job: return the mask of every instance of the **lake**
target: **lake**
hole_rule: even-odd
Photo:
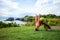
[[[7,23],[16,22],[18,24],[25,24],[26,22],[16,20],[12,21],[3,21],[7,19],[0,19],[0,21]]]
[[[14,20],[16,21],[8,21],[0,20],[1,21],[5,23],[17,22],[15,23],[20,24],[25,24],[27,22],[20,21]]]

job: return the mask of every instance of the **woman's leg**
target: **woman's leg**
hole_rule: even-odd
[[[36,26],[35,29],[37,32],[39,29],[39,28],[41,25],[42,24],[41,21],[37,21],[35,25]]]
[[[42,24],[44,24],[44,28],[47,30],[51,30],[51,28],[48,24],[44,23]]]
[[[44,27],[47,32],[48,29],[45,24],[44,26]]]
[[[35,29],[35,31],[38,31],[39,30],[39,26],[36,26]]]

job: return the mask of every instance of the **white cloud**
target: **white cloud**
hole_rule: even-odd
[[[60,0],[53,0],[53,3],[60,3]]]
[[[48,2],[48,0],[37,0],[35,6],[37,7],[41,7],[41,5]]]
[[[11,0],[1,0],[1,6],[3,7],[0,7],[0,11],[1,9],[0,15],[5,16],[18,16],[20,11],[19,12],[20,8],[20,4],[16,2],[12,2]]]
[[[0,9],[0,15],[4,16],[8,16],[9,14],[7,13],[9,13],[7,9]]]
[[[39,13],[43,14],[47,14],[51,13],[60,15],[59,12],[60,14],[60,3],[59,5],[60,1],[60,0],[37,0],[34,7],[29,7],[27,6],[24,8],[23,9],[21,5],[23,5],[17,2],[13,2],[12,0],[1,0],[1,4],[0,11],[1,9],[0,14],[0,15],[5,16],[10,16],[17,17],[24,16],[20,14],[25,13],[34,13],[34,14],[38,13],[39,15]]]
[[[24,8],[20,7],[20,3],[14,2],[13,2],[10,0],[0,0],[3,2],[1,4],[2,6],[0,10],[1,10],[0,15],[5,16],[11,17],[10,16],[16,17],[20,17],[21,13],[26,13],[24,12],[30,13],[34,13],[35,12],[35,8],[28,8],[30,7],[26,8],[28,7]],[[23,15],[22,14],[22,16],[23,16]]]
[[[4,6],[8,7],[16,9],[19,8],[19,3],[15,2],[13,2],[10,0],[1,0],[3,5],[6,5]]]
[[[37,0],[36,4],[35,5],[39,13],[44,14],[50,14],[48,13],[55,14],[59,14],[60,16],[59,12],[60,14],[60,5],[59,7],[60,3],[59,5],[60,1],[60,0]]]
[[[38,13],[43,14],[48,14],[47,10],[49,9],[47,8],[43,7],[47,5],[44,3],[48,3],[48,0],[37,0],[37,2],[35,4],[36,10],[37,8]],[[44,4],[44,5],[43,6],[43,4]]]

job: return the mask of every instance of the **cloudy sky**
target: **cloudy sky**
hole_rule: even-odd
[[[7,17],[21,17],[27,15],[35,15],[36,13],[39,14],[39,13],[42,14],[53,14],[60,15],[60,0],[0,0],[0,16]]]

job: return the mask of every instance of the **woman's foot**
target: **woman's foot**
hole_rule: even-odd
[[[40,31],[37,29],[35,29],[35,31]]]

